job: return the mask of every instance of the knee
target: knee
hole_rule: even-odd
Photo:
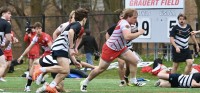
[[[188,61],[187,64],[187,66],[191,67],[193,63],[193,61]]]
[[[98,71],[101,72],[105,71],[106,69],[107,68],[97,67]]]
[[[64,69],[60,72],[63,72],[63,74],[69,74],[70,72],[70,70],[68,69]]]
[[[8,67],[8,63],[7,62],[3,62],[2,64],[1,62],[1,66],[4,68],[7,68]]]

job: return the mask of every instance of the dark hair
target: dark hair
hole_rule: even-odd
[[[2,13],[5,13],[9,11],[11,12],[10,8],[6,7],[8,6],[4,6],[0,8],[0,13],[2,17]]]
[[[127,19],[128,17],[132,17],[134,13],[135,14],[138,15],[137,10],[135,9],[127,8],[129,9],[125,9],[123,12],[123,19]]]
[[[39,22],[34,22],[36,23],[32,26],[35,28],[38,27],[42,27],[42,24]]]
[[[180,13],[177,18],[179,20],[180,17],[182,17],[186,20],[187,19],[185,15],[181,13]]]
[[[75,21],[82,21],[84,19],[82,18],[87,18],[88,14],[88,10],[87,10],[83,8],[78,8],[80,9],[75,10]]]

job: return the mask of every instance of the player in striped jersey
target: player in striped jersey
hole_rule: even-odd
[[[131,76],[130,83],[133,84],[134,84],[135,77],[134,76],[135,71],[134,68],[137,68],[137,64],[138,60],[131,50],[128,49],[126,45],[127,41],[129,41],[135,38],[136,38],[144,33],[144,30],[142,29],[135,33],[131,33],[131,24],[135,24],[137,21],[137,17],[138,15],[137,10],[133,9],[125,9],[123,12],[123,19],[120,20],[115,28],[114,32],[113,33],[106,42],[103,46],[102,51],[101,60],[100,58],[99,66],[93,70],[91,72],[86,79],[82,81],[80,85],[81,85],[80,90],[83,92],[87,92],[87,86],[90,81],[103,72],[108,68],[110,64],[114,59],[118,57],[124,60],[128,63],[130,64],[130,74],[131,72],[130,78]]]
[[[34,62],[34,65],[38,65],[38,64],[43,67],[46,67],[58,65],[58,62],[57,61],[53,59],[52,55],[47,55],[39,59]],[[70,65],[72,65],[76,64],[76,62],[80,63],[81,65],[81,66],[93,69],[96,67],[85,62],[83,62],[79,60],[71,61],[71,59],[69,59]],[[56,87],[56,89],[60,92],[66,92],[66,90],[64,88],[64,82],[63,81],[59,83]],[[41,83],[41,82],[43,78],[42,77],[44,76],[44,72],[43,74],[40,74],[36,81],[36,83]],[[52,73],[52,77],[55,78],[56,74],[57,73]],[[42,87],[38,89],[37,92],[38,93],[40,93]]]
[[[170,32],[170,41],[173,46],[172,49],[172,56],[173,60],[172,73],[176,73],[178,67],[180,62],[186,62],[187,65],[186,65],[185,69],[184,74],[189,74],[193,63],[192,56],[191,52],[190,52],[188,43],[190,36],[196,45],[196,50],[199,51],[199,46],[196,40],[194,35],[191,34],[192,30],[191,26],[188,24],[186,24],[186,16],[182,14],[179,14],[177,18],[179,23],[177,24],[179,25],[174,26],[172,30]]]
[[[71,12],[69,16],[69,21],[61,24],[54,32],[53,35],[53,40],[55,40],[65,29],[70,23],[75,22],[74,15],[75,17],[75,11],[74,10],[72,11]]]
[[[54,59],[56,59],[59,65],[55,67],[56,66],[46,67],[42,67],[34,70],[33,76],[37,77],[38,76],[42,73],[47,72],[51,72],[58,73],[55,78],[49,85],[45,86],[43,86],[44,91],[48,91],[54,93],[58,91],[55,89],[56,85],[60,83],[66,76],[68,73],[69,75],[69,63],[68,59],[75,54],[78,53],[78,49],[77,51],[78,45],[79,45],[83,35],[81,31],[81,27],[85,25],[87,18],[88,12],[86,9],[80,8],[76,10],[75,11],[75,21],[77,21],[70,24],[67,27],[54,41],[54,42],[51,48],[52,50],[52,55]],[[75,65],[79,65],[81,64],[77,64]]]
[[[200,88],[200,73],[193,73],[188,75],[180,74],[175,74],[177,73],[170,74],[168,69],[163,69],[163,70],[159,72],[157,76],[158,76],[159,80],[155,83],[155,86],[164,87],[173,87],[188,88]]]

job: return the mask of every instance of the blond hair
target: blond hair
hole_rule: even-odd
[[[136,9],[128,8],[126,10],[125,8],[122,14],[123,14],[123,19],[127,19],[128,17],[137,16],[138,16],[138,13]]]

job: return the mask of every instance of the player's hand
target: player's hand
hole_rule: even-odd
[[[78,55],[78,49],[76,48],[74,50],[76,55],[77,53]]]
[[[21,55],[17,60],[18,63],[20,63],[20,61],[21,61],[23,57]]]
[[[19,42],[17,38],[13,38],[13,43],[15,43]]]
[[[80,69],[81,67],[82,69],[82,65],[78,62],[73,63],[75,64],[76,68]]]
[[[74,56],[75,54],[75,50],[73,49],[71,49],[69,50],[70,56]]]
[[[197,33],[197,31],[193,31],[189,33],[192,35],[196,35]]]
[[[144,29],[140,29],[139,31],[138,29],[138,33],[141,35],[144,34],[145,30]]]
[[[176,47],[176,52],[179,53],[180,53],[180,48],[178,47]]]

